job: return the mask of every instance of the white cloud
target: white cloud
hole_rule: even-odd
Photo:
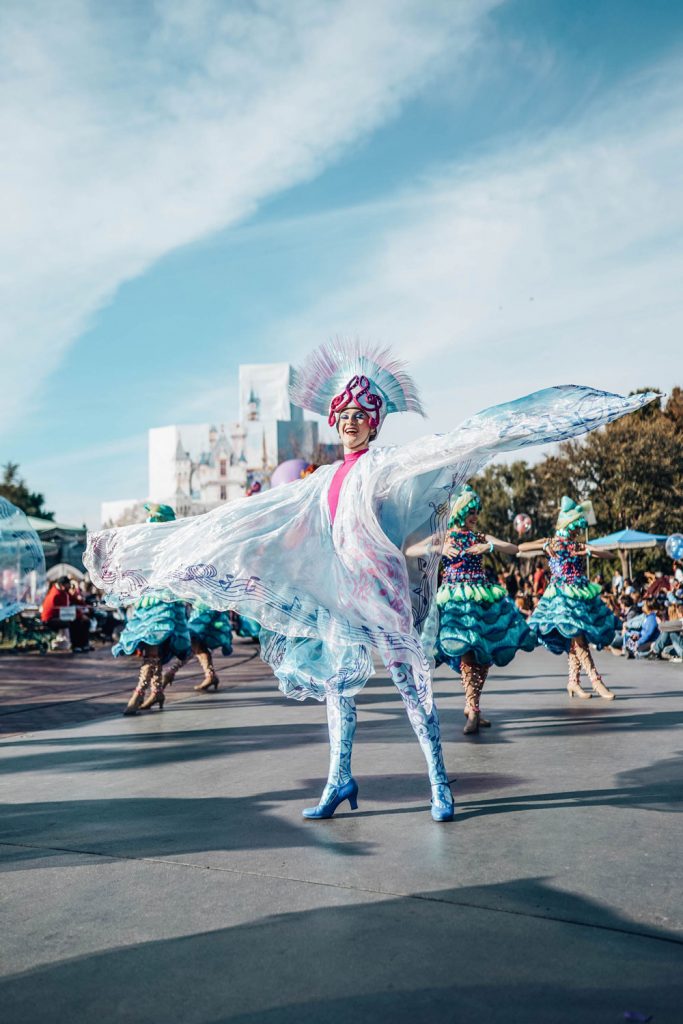
[[[301,353],[332,333],[348,333],[392,343],[411,363],[424,388],[433,429],[444,430],[475,409],[557,382],[580,382],[618,391],[646,384],[666,388],[683,381],[680,347],[683,323],[680,283],[683,278],[683,194],[679,186],[683,152],[683,80],[677,63],[635,83],[578,123],[551,133],[543,141],[521,142],[463,167],[443,168],[387,208],[374,211],[372,240],[364,239],[364,253],[352,263],[352,276],[277,330],[288,350]],[[413,417],[404,417],[385,430],[387,440],[416,435]]]
[[[0,255],[1,352],[4,376],[0,427],[16,423],[45,377],[58,365],[66,349],[123,282],[139,274],[166,253],[245,217],[264,198],[314,175],[348,146],[396,113],[402,101],[432,78],[446,54],[450,63],[469,48],[493,0],[423,4],[420,0],[341,0],[335,4],[311,0],[241,2],[166,0],[136,5],[92,5],[83,0],[7,0],[0,14],[0,132],[5,144],[0,174],[3,227]]]

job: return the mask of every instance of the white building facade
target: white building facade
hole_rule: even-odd
[[[296,457],[312,462],[319,450],[317,422],[304,419],[302,410],[289,402],[289,386],[292,370],[288,363],[243,365],[239,367],[239,415],[228,429],[207,424],[170,425],[150,429],[148,445],[148,501],[172,505],[178,517],[201,514],[245,494],[255,482],[267,488],[271,472],[282,462]],[[102,504],[103,525],[122,525],[126,522],[142,521],[145,517],[142,500],[126,500]]]

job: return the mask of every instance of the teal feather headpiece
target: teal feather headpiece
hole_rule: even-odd
[[[566,495],[561,499],[559,515],[556,524],[556,533],[561,536],[566,536],[572,531],[578,529],[586,529],[588,524],[586,518],[586,514],[589,503],[584,504],[575,502],[573,499]]]
[[[451,512],[448,524],[448,529],[452,529],[456,525],[461,528],[464,524],[467,517],[473,512],[481,510],[481,501],[478,495],[468,483],[462,487],[457,493],[451,507]]]
[[[172,507],[166,504],[148,503],[144,505],[145,510],[149,512],[147,522],[152,523],[161,523],[174,521],[176,517]]]

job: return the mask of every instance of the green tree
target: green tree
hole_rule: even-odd
[[[19,465],[8,461],[3,467],[3,475],[0,481],[0,495],[22,510],[28,515],[53,520],[55,512],[47,511],[44,507],[44,498],[42,494],[30,491],[25,482],[19,475]]]

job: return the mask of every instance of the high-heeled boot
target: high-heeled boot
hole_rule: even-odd
[[[477,670],[478,666],[472,662],[461,661],[461,678],[466,700],[464,712],[467,718],[463,733],[467,735],[478,733],[480,724],[479,693],[479,680]]]
[[[204,671],[204,680],[193,688],[197,691],[204,691],[213,687],[216,691],[220,682],[214,668],[211,653],[208,649],[196,651],[197,658]]]
[[[306,808],[302,811],[302,817],[309,819],[321,819],[330,818],[341,803],[348,798],[351,809],[357,809],[358,786],[351,773],[351,761],[353,741],[356,727],[357,715],[354,699],[336,695],[329,695],[326,700],[326,705],[330,746],[330,762],[328,780],[317,806]]]
[[[138,682],[126,707],[123,712],[124,716],[131,716],[135,715],[141,706],[145,698],[145,694],[150,681],[152,670],[152,666],[148,658],[144,658],[141,666],[139,672]]]
[[[487,728],[491,727],[491,722],[482,715],[480,707],[480,699],[488,673],[488,668],[475,663],[472,667],[474,689],[476,693],[476,704],[477,726]],[[464,714],[470,724],[470,717],[475,711],[474,707],[471,709],[466,697],[466,703],[464,709]],[[468,730],[467,725],[463,731],[466,733],[479,731],[478,729]]]
[[[432,711],[428,714],[419,699],[412,668],[406,663],[391,662],[387,664],[392,680],[400,692],[410,722],[420,745],[427,764],[432,793],[431,806],[431,816],[437,822],[451,821],[454,817],[454,804],[444,764],[440,738],[440,728],[436,705],[432,705]]]
[[[591,695],[580,686],[580,672],[581,668],[577,650],[577,644],[573,640],[570,645],[570,649],[568,653],[568,679],[567,688],[570,698],[577,696],[582,699],[590,699]]]
[[[164,689],[173,684],[175,677],[180,669],[185,665],[188,659],[176,658],[164,669],[162,685]]]
[[[589,678],[593,689],[600,697],[606,700],[614,700],[616,695],[606,687],[596,667],[589,648],[576,643],[576,655],[584,671]]]
[[[162,711],[165,700],[163,682],[162,667],[160,658],[157,657],[150,660],[152,664],[152,669],[150,677],[150,693],[144,701],[140,705],[140,710],[145,710],[150,709],[156,702],[159,706]]]

